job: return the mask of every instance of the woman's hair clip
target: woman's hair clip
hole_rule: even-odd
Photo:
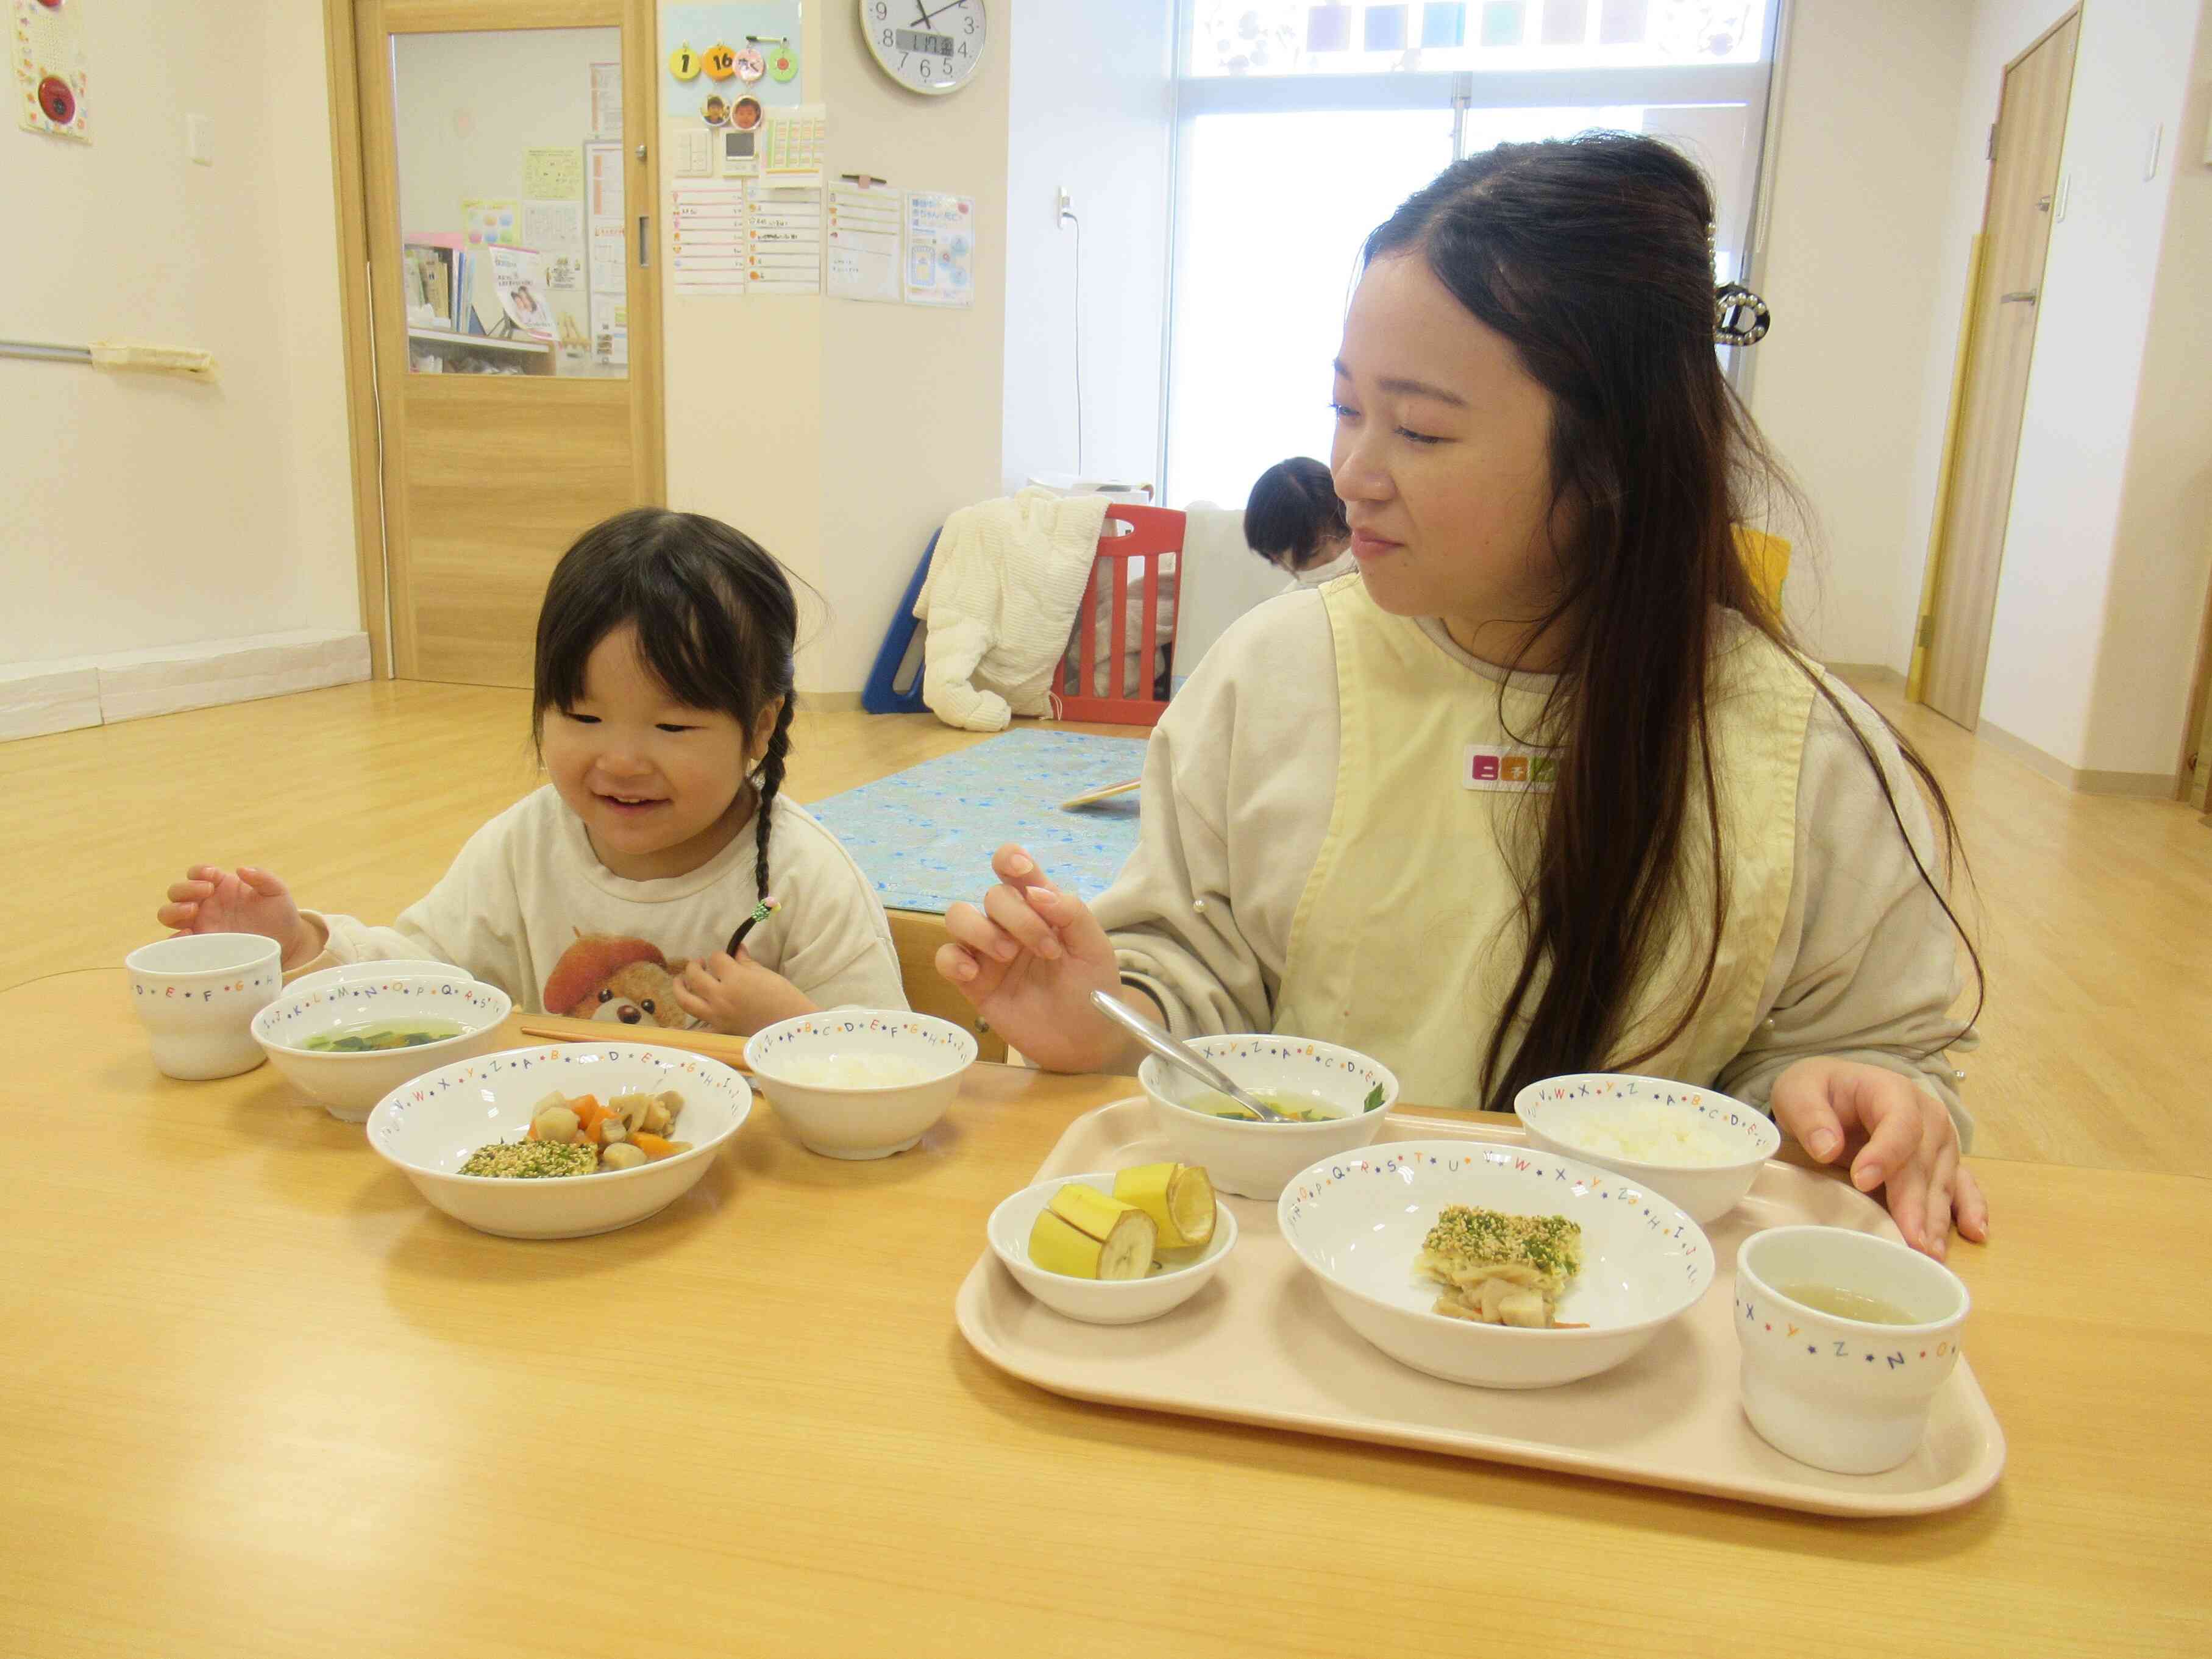
[[[1732,346],[1749,346],[1764,338],[1771,327],[1771,312],[1765,301],[1752,289],[1740,283],[1728,283],[1716,289],[1715,343]]]
[[[1747,287],[1739,283],[1728,283],[1716,287],[1714,339],[1717,343],[1746,347],[1765,337],[1771,325],[1771,312],[1763,299]],[[1705,228],[1707,267],[1709,270],[1717,264],[1717,226],[1709,220]]]

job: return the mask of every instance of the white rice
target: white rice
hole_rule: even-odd
[[[848,1089],[907,1085],[927,1081],[944,1073],[920,1060],[896,1055],[848,1054],[815,1057],[798,1057],[776,1060],[769,1074],[771,1084],[776,1077],[805,1086]]]
[[[1562,1142],[1598,1155],[1654,1164],[1705,1168],[1741,1163],[1753,1153],[1753,1146],[1708,1126],[1690,1112],[1656,1103],[1626,1102],[1544,1122],[1546,1132]]]

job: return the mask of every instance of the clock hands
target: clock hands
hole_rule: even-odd
[[[967,0],[945,0],[945,3],[940,4],[935,12],[921,10],[922,0],[917,0],[920,26],[927,28],[933,21],[934,17],[949,9],[957,9],[965,4]]]

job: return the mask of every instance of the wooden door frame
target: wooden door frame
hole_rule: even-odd
[[[373,678],[396,678],[389,606],[381,446],[374,343],[363,131],[361,118],[357,0],[322,0],[327,97],[330,112],[346,403],[354,503],[357,590],[362,621],[371,646]],[[659,265],[645,266],[633,295],[629,331],[634,452],[642,461],[649,503],[665,503],[666,487]],[[624,52],[625,143],[631,131],[644,132],[646,190],[629,206],[634,219],[641,207],[650,216],[651,248],[657,254],[659,191],[658,129],[658,9],[656,0],[621,0],[625,33],[645,42],[645,51]],[[547,27],[567,27],[560,0],[544,0]]]
[[[1988,159],[1982,215],[1970,243],[1962,319],[1956,349],[1948,410],[1940,459],[1935,507],[1908,668],[1905,695],[1908,702],[1925,703],[1923,691],[1943,566],[1948,556],[1946,529],[1958,458],[1959,432],[1971,387],[1971,351],[1974,337],[1984,322],[1980,283],[1996,177],[1995,151]],[[2085,8],[2077,4],[2048,27],[2000,69],[1997,112],[2002,115],[2006,85],[2012,73],[2070,23],[2078,23]],[[2063,191],[2063,142],[2069,121],[2072,76],[2069,72],[2067,110],[2061,124],[2061,177],[2057,188]],[[2019,459],[2015,451],[2013,481],[2016,483]]]
[[[2177,797],[2205,813],[2205,822],[2212,824],[2212,592],[2208,592],[2180,754],[2176,759]],[[2212,526],[2208,526],[2208,541],[2212,541]]]

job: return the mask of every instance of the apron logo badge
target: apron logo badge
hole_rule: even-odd
[[[1475,744],[1468,745],[1462,780],[1462,787],[1470,790],[1548,791],[1557,787],[1558,751]]]

